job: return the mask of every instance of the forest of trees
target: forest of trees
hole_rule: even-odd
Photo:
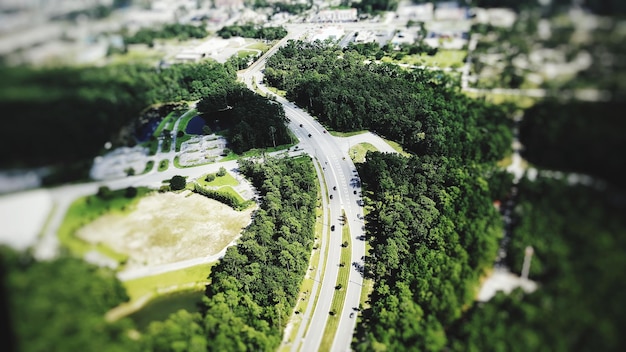
[[[328,46],[318,42],[310,43],[291,41],[268,60],[264,76],[268,84],[285,90],[288,98],[305,108],[331,129],[346,131],[368,129],[400,143],[406,150],[421,155],[441,155],[467,161],[496,161],[510,150],[510,143],[512,134],[505,110],[482,101],[469,98],[459,91],[457,83],[438,72],[419,70],[408,71],[391,64],[364,64],[365,57],[350,48],[343,51],[338,46]]]
[[[622,154],[626,149],[626,139],[623,134],[626,129],[626,121],[623,117],[623,112],[626,108],[626,102],[610,102],[606,103],[573,101],[565,103],[554,100],[549,100],[538,103],[526,111],[520,129],[521,142],[524,146],[523,155],[527,160],[539,167],[543,168],[588,174],[610,182],[623,188],[626,187],[624,175],[626,171],[626,160]]]
[[[243,25],[236,25],[226,26],[220,29],[217,33],[221,38],[227,39],[235,36],[268,40],[274,40],[281,39],[288,34],[287,30],[283,27],[267,27],[251,24],[247,24]]]
[[[492,203],[488,181],[480,175],[480,171],[445,158],[428,156],[408,158],[392,154],[368,153],[366,162],[358,167],[372,208],[366,218],[367,235],[371,246],[366,262],[366,273],[374,279],[374,290],[370,297],[371,307],[363,312],[363,320],[359,325],[355,349],[359,351],[379,350],[383,345],[389,350],[439,351],[447,345],[446,329],[462,315],[463,308],[474,301],[478,279],[492,264],[502,230],[502,222]]]
[[[150,46],[154,45],[154,39],[169,39],[176,38],[180,40],[186,40],[192,38],[202,38],[207,37],[208,33],[205,27],[201,25],[197,26],[193,25],[176,23],[164,25],[161,29],[143,28],[139,29],[135,34],[123,37],[126,44],[147,44]]]
[[[213,130],[227,129],[226,137],[229,143],[229,148],[236,153],[240,153],[255,148],[281,145],[292,142],[286,124],[286,119],[284,110],[280,104],[254,93],[241,84],[234,84],[215,91],[205,96],[197,103],[197,109]]]
[[[569,185],[564,181],[538,177],[534,182],[524,178],[519,186],[519,194],[513,217],[514,229],[508,250],[507,261],[512,271],[520,273],[525,246],[532,245],[535,253],[531,261],[530,278],[540,283],[540,288],[530,295],[520,290],[508,296],[501,294],[484,304],[476,304],[451,330],[453,351],[489,351],[496,350],[519,351],[539,350],[554,351],[619,351],[624,349],[623,329],[626,324],[626,309],[620,295],[626,288],[622,270],[626,265],[624,253],[626,246],[626,192],[614,190],[607,192],[579,185]]]
[[[123,319],[111,324],[105,321],[104,315],[107,311],[128,299],[125,290],[113,271],[86,263],[80,259],[63,257],[50,261],[37,262],[27,253],[18,253],[6,247],[0,247],[0,268],[1,290],[7,300],[1,304],[6,304],[8,316],[10,323],[3,326],[2,333],[3,349],[10,351],[36,352],[51,351],[136,351],[136,342],[130,339],[127,330],[133,327],[132,321]]]

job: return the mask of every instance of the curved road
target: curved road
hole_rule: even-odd
[[[342,240],[341,235],[342,231],[340,218],[344,210],[350,230],[351,242],[351,258],[345,265],[350,269],[343,310],[337,313],[340,320],[331,350],[336,351],[348,351],[356,324],[356,313],[351,319],[350,314],[358,307],[363,281],[362,275],[352,263],[356,262],[362,265],[365,252],[365,242],[361,239],[364,234],[363,210],[361,206],[361,191],[360,182],[354,165],[348,155],[343,141],[330,135],[312,116],[284,98],[275,95],[277,102],[282,103],[289,121],[288,126],[299,140],[303,150],[317,160],[322,169],[317,168],[318,177],[326,181],[326,194],[333,195],[333,199],[327,199],[330,212],[330,221],[324,225],[324,239],[328,239],[328,243],[323,243],[321,248],[327,250],[320,259],[325,255],[327,260],[320,288],[319,280],[321,267],[315,273],[316,281],[310,296],[314,297],[319,288],[319,297],[315,306],[312,299],[305,312],[296,337],[291,346],[291,351],[318,351],[320,346],[329,315],[339,270]],[[261,70],[265,65],[266,60],[290,39],[298,38],[307,29],[300,27],[298,31],[291,31],[289,35],[278,43],[239,76],[251,90],[255,90],[254,82],[260,82],[262,78]],[[256,88],[267,94],[271,94],[264,85],[257,83]],[[329,225],[335,225],[336,229],[326,236],[329,231]]]

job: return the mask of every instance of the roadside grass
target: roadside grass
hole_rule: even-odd
[[[127,259],[127,255],[116,252],[109,247],[101,243],[95,244],[91,244],[75,236],[77,230],[105,214],[127,214],[133,211],[138,201],[145,195],[152,191],[144,186],[137,189],[137,195],[131,199],[124,196],[126,190],[122,189],[111,192],[109,199],[104,199],[96,195],[92,195],[78,198],[71,204],[58,230],[58,236],[60,243],[72,253],[76,255],[83,256],[87,251],[95,250],[121,263]]]
[[[388,144],[396,151],[402,155],[408,157],[411,155],[409,152],[404,151],[403,147],[398,143],[394,141],[387,139],[383,138],[384,141]]]
[[[245,46],[245,48],[261,50],[263,52],[267,51],[270,47],[264,43],[262,42],[256,42]]]
[[[182,137],[177,137],[176,140],[176,147],[175,151],[178,152],[180,152],[182,143],[183,143],[191,139],[192,137],[192,135],[185,133],[184,134]]]
[[[260,53],[256,52],[258,51],[242,49],[237,52],[237,56],[240,58],[245,58],[249,56],[255,56]]]
[[[331,305],[331,309],[329,313],[334,312],[329,317],[324,331],[322,341],[319,349],[322,351],[328,351],[331,349],[341,316],[340,315],[344,306],[351,264],[351,240],[349,230],[349,226],[347,223],[343,225],[342,234],[342,243],[348,242],[347,246],[342,248],[341,253],[340,261],[344,266],[340,267],[336,284],[336,288]]]
[[[369,131],[367,130],[361,130],[357,131],[345,132],[333,131],[329,130],[329,132],[332,136],[339,137],[349,137],[366,133]]]
[[[159,162],[158,171],[164,171],[168,169],[169,164],[169,160],[168,159],[164,159]]]
[[[265,87],[271,92],[279,96],[284,97],[286,96],[286,91],[278,89],[274,87],[268,86]]]
[[[128,305],[147,295],[157,294],[160,289],[165,289],[170,287],[184,285],[193,283],[205,285],[209,282],[208,277],[212,268],[217,262],[202,264],[178,270],[150,276],[124,281],[123,284],[130,298]]]
[[[365,157],[367,152],[370,151],[378,151],[378,149],[373,145],[369,143],[360,143],[358,144],[350,147],[349,152],[349,154],[353,162],[357,163],[361,163],[365,162]]]
[[[252,149],[241,154],[237,154],[231,151],[226,156],[221,158],[220,161],[227,161],[236,160],[242,157],[248,158],[253,157],[262,157],[264,154],[281,151],[287,151],[296,144],[286,144],[284,145],[280,145],[276,147],[272,147],[259,149]]]
[[[372,292],[373,292],[374,280],[368,277],[364,271],[363,284],[360,297],[359,309],[362,310],[370,308],[370,302],[369,298]],[[365,246],[365,260],[364,262],[368,260],[371,247],[370,241],[366,241]],[[369,211],[368,207],[363,207],[363,214],[366,219],[366,216]],[[361,315],[359,313],[358,317],[361,319]]]

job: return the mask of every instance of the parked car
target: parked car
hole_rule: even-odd
[[[335,229],[335,225],[331,225],[331,231],[334,231]]]

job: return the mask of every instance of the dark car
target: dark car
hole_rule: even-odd
[[[300,127],[303,127],[303,124],[299,124]]]
[[[333,195],[330,195],[329,198],[332,199],[333,199]]]
[[[335,186],[333,186],[333,190],[337,190],[337,187]]]
[[[312,135],[310,134],[308,134],[308,137],[312,137]]]
[[[354,312],[351,312],[349,316],[351,318],[355,317],[354,316]]]
[[[331,225],[331,231],[334,231],[335,229],[335,225]]]

